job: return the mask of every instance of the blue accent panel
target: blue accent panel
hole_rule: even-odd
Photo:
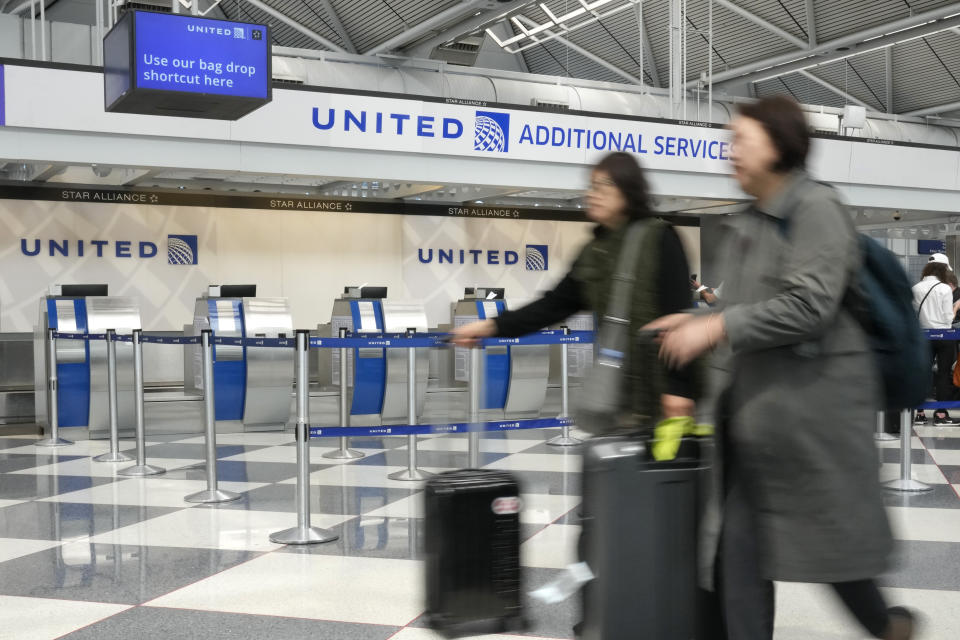
[[[244,347],[242,360],[236,361],[217,361],[215,347],[214,357],[215,416],[217,420],[242,420],[245,402],[246,372],[246,351]],[[219,317],[216,305],[217,299],[208,299],[208,309],[211,327],[215,335],[219,333],[220,328]],[[245,328],[240,300],[231,300],[235,323],[239,324],[241,335],[245,337]]]
[[[79,363],[57,363],[58,387],[58,423],[60,427],[81,427],[88,426],[89,420],[90,390],[90,367],[89,342],[84,343],[85,354],[84,361]],[[87,333],[87,321],[85,299],[73,299],[78,333]],[[51,328],[59,329],[56,307],[56,298],[47,298],[48,323]]]
[[[354,393],[351,408],[351,415],[360,415],[381,414],[385,393],[386,373],[386,349],[381,349],[379,358],[360,358],[359,349],[354,349]],[[351,301],[350,305],[354,328],[354,332],[360,331],[361,323],[359,305],[359,301]],[[384,327],[382,305],[377,299],[373,303],[378,331],[382,331]]]
[[[485,355],[485,370],[484,393],[481,406],[482,409],[501,409],[505,406],[509,387],[510,373],[510,347],[508,347],[505,354],[491,354],[486,350]],[[487,319],[483,301],[478,300],[476,304],[479,319]],[[506,310],[505,300],[495,300],[498,315]]]

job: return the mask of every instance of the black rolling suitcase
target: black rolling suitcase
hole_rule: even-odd
[[[711,443],[709,439],[684,438],[675,461],[655,462],[648,453],[647,440],[626,435],[592,438],[585,444],[583,460],[583,525],[580,544],[581,559],[588,564],[595,578],[583,588],[583,622],[578,637],[584,640],[692,640],[699,632],[697,561],[699,527]]]
[[[517,480],[505,471],[472,469],[441,473],[427,480],[425,491],[425,554],[427,619],[430,626],[448,636],[488,634],[522,630],[525,626],[522,608],[520,557],[520,493]]]

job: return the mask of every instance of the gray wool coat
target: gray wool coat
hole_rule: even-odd
[[[804,582],[840,582],[876,577],[886,569],[893,544],[878,479],[879,462],[873,439],[881,385],[866,338],[858,323],[841,306],[843,296],[862,260],[854,228],[835,191],[798,171],[791,174],[785,189],[761,211],[754,209],[733,218],[726,237],[723,300],[729,347],[726,363],[728,397],[725,441],[732,453],[728,462],[738,465],[757,516],[762,571],[767,579]]]

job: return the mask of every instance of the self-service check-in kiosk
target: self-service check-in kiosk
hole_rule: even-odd
[[[487,419],[519,419],[539,416],[545,400],[550,361],[550,350],[548,345],[485,347],[482,368],[484,378],[482,386],[481,409]],[[453,327],[459,327],[474,321],[495,318],[509,307],[504,299],[504,289],[494,288],[466,289],[464,298],[453,305]],[[469,382],[469,350],[458,348],[455,353],[455,379],[459,382]]]
[[[216,421],[242,421],[246,430],[283,429],[290,418],[294,370],[294,349],[217,344],[214,348],[214,393]],[[291,311],[286,298],[256,298],[256,285],[212,285],[206,295],[196,299],[193,324],[185,327],[185,335],[199,335],[202,329],[212,329],[215,337],[236,338],[273,338],[292,337],[294,332]],[[202,365],[200,349],[197,345],[186,345],[184,361],[186,394],[202,394]]]
[[[132,297],[108,296],[108,285],[52,285],[51,293],[39,301],[39,320],[34,333],[34,360],[35,410],[38,424],[46,427],[49,423],[47,412],[47,373],[50,363],[46,343],[50,327],[62,333],[101,334],[112,328],[118,334],[130,334],[132,330],[142,328],[138,301]],[[105,341],[92,341],[57,339],[56,347],[58,423],[60,427],[88,427],[90,438],[109,438],[109,408],[107,374],[107,346]],[[122,430],[132,431],[134,425],[133,376],[133,348],[130,342],[116,342],[116,351],[118,427]]]
[[[391,349],[373,347],[348,350],[348,396],[350,425],[359,426],[376,426],[384,424],[402,424],[408,421],[407,392],[407,353],[405,349]],[[412,328],[419,332],[427,332],[428,324],[423,303],[386,300],[387,287],[345,287],[343,296],[334,301],[331,322],[331,334],[338,337],[341,327],[354,334],[373,333],[403,333]],[[424,349],[418,349],[416,363],[417,415],[422,416],[430,365]],[[333,384],[340,385],[340,351],[335,349],[331,353]]]

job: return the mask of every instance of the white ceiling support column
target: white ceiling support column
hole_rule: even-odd
[[[960,110],[960,101],[951,103],[925,108],[912,111],[901,114],[901,115],[919,117],[937,114],[950,111]]]
[[[669,49],[670,53],[669,66],[670,118],[679,118],[685,95],[683,71],[684,42],[683,19],[683,0],[669,0]]]
[[[643,1],[641,0],[638,4],[636,9],[640,26],[640,36],[642,40],[643,50],[643,55],[646,62],[644,66],[653,81],[654,87],[662,87],[658,71],[657,62],[653,52],[648,34],[647,23],[643,18]]]
[[[848,57],[914,38],[960,26],[960,6],[953,4],[949,6],[915,15],[835,39],[808,50],[787,53],[755,62],[717,74],[714,79],[717,84],[736,79],[740,82],[752,82],[813,66],[843,57]],[[850,50],[836,51],[844,47]],[[697,83],[693,82],[688,85],[692,87]]]
[[[343,25],[337,13],[330,0],[319,0],[320,5],[329,18],[333,28],[340,37],[344,44],[344,48],[351,53],[357,53],[356,49],[347,31]]]
[[[893,75],[893,46],[885,48],[885,76],[886,98],[886,113],[894,113],[894,98]]]
[[[463,0],[459,4],[449,8],[434,16],[402,32],[396,36],[364,52],[365,55],[374,55],[396,50],[453,22],[468,13],[480,10],[489,5],[489,0]]]
[[[344,52],[343,48],[319,34],[259,0],[245,0],[243,1],[257,8],[327,48],[335,51]]]
[[[809,49],[809,43],[795,36],[734,3],[729,0],[713,0],[717,5],[724,8],[729,11],[738,15],[789,42],[800,49]]]
[[[853,104],[860,106],[872,111],[874,109],[871,106],[847,92],[805,70],[800,70],[799,74],[824,87]]]
[[[809,48],[813,48],[817,46],[817,31],[815,15],[815,4],[814,0],[805,0],[805,5],[807,29]]]
[[[586,49],[560,36],[556,36],[551,30],[547,29],[542,32],[546,36],[553,36],[553,40],[564,45],[564,46],[608,70],[637,85],[644,85],[643,80],[616,66]],[[531,26],[536,26],[535,22],[521,15],[517,19]],[[536,36],[530,36],[534,41],[539,42],[540,39]]]
[[[425,41],[418,44],[405,52],[409,57],[426,57],[439,45],[452,43],[461,37],[482,30],[489,25],[500,21],[508,17],[513,13],[520,10],[534,2],[534,0],[513,0],[512,2],[500,3],[492,10],[485,12],[478,16],[472,16],[445,29],[441,32]]]

